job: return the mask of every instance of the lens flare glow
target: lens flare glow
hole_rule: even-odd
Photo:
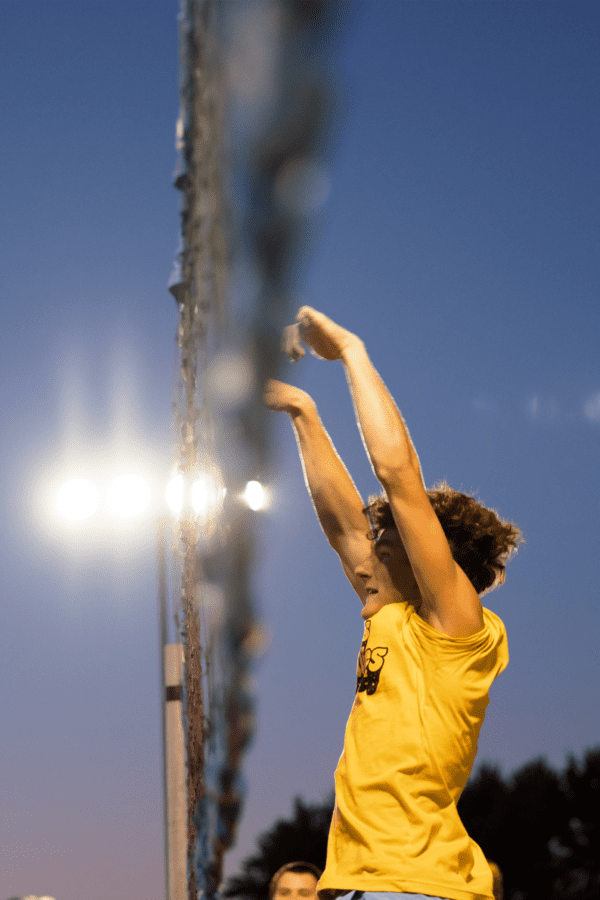
[[[217,472],[202,473],[192,486],[191,497],[193,510],[201,523],[205,524],[215,519],[220,514],[226,492],[225,488]]]
[[[206,524],[215,520],[221,511],[226,493],[226,488],[218,471],[202,472],[191,485],[190,499],[193,512],[201,524]],[[173,477],[167,485],[166,498],[169,508],[177,515],[181,514],[184,504],[184,477],[180,474]]]
[[[168,482],[166,490],[166,500],[169,507],[176,515],[180,514],[183,506],[183,479],[182,475],[176,475]]]
[[[64,484],[59,490],[57,500],[59,512],[64,516],[71,519],[80,520],[88,518],[98,509],[99,497],[96,487],[89,481],[85,479],[72,479]]]
[[[149,484],[140,476],[133,474],[124,474],[115,479],[110,485],[107,496],[107,503],[112,512],[122,517],[130,517],[141,513],[150,504],[151,490]]]
[[[268,508],[270,502],[270,497],[269,492],[259,481],[249,481],[242,495],[243,500],[251,510],[257,511]]]

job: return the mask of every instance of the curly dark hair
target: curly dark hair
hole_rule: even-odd
[[[485,507],[472,497],[454,490],[445,482],[441,482],[426,492],[448,541],[454,559],[467,575],[480,595],[504,583],[506,563],[523,541],[520,530],[512,523],[500,519],[496,512]],[[370,522],[372,530],[369,536],[373,541],[381,529],[396,526],[387,496],[383,494],[377,497],[372,497],[364,511]]]

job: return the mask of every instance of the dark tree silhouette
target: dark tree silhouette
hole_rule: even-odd
[[[241,900],[267,900],[269,882],[277,870],[286,863],[300,860],[311,863],[323,869],[325,865],[327,838],[333,807],[333,797],[322,804],[308,805],[299,796],[294,799],[294,813],[292,819],[288,821],[280,819],[266,832],[260,835],[257,841],[259,853],[245,859],[242,864],[242,873],[229,879],[222,893],[226,897],[235,897]]]
[[[458,809],[467,830],[480,845],[486,856],[498,864],[503,874],[505,900],[600,900],[600,747],[587,751],[581,763],[571,757],[563,773],[558,774],[542,759],[531,761],[506,779],[495,765],[484,764],[470,780],[459,802]],[[242,862],[242,873],[230,879],[223,892],[224,896],[250,900],[267,900],[269,880],[280,866],[293,860],[303,860],[324,868],[327,836],[333,807],[332,799],[321,805],[308,805],[296,797],[291,821],[280,820],[258,838],[258,853]]]
[[[458,808],[467,831],[481,847],[486,856],[498,864],[503,874],[506,900],[548,900],[554,876],[554,858],[551,849],[561,831],[565,815],[565,804],[558,775],[542,760],[535,760],[518,770],[508,782],[504,781],[498,769],[484,765],[463,792]]]
[[[581,765],[571,756],[562,780],[562,789],[565,797],[566,811],[564,828],[553,850],[562,863],[556,877],[550,900],[596,900],[600,897],[600,747],[587,752]]]
[[[556,859],[552,852],[565,819],[566,807],[558,776],[542,759],[528,764],[514,775],[511,784],[511,806],[509,823],[512,845],[512,859],[507,861],[505,878],[509,888],[513,887],[512,893],[519,892],[530,900],[547,900],[552,890]]]
[[[510,805],[510,790],[503,778],[498,767],[488,764],[483,764],[478,771],[469,781],[458,803],[458,811],[468,832],[480,845],[487,858],[493,859],[504,873],[506,861],[510,858],[511,849],[506,826]]]

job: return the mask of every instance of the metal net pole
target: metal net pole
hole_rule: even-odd
[[[280,332],[292,312],[299,259],[305,251],[310,217],[317,207],[325,176],[325,149],[333,106],[332,93],[323,62],[327,34],[335,24],[338,4],[293,2],[289,0],[180,0],[180,113],[177,125],[178,162],[174,185],[180,190],[181,243],[169,287],[178,305],[178,373],[174,402],[177,472],[181,479],[182,511],[173,532],[173,556],[179,588],[178,619],[184,642],[184,696],[188,813],[188,898],[216,896],[222,876],[223,855],[233,842],[243,799],[242,762],[254,728],[254,705],[249,685],[253,662],[261,650],[262,638],[251,590],[255,554],[256,516],[239,498],[245,484],[267,472],[269,449],[267,422],[261,399],[265,378],[276,376],[280,363]],[[225,137],[226,120],[234,137]]]

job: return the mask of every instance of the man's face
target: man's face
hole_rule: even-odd
[[[367,591],[367,599],[362,611],[362,618],[366,620],[384,606],[396,602],[411,602],[417,609],[420,605],[420,595],[409,560],[398,533],[395,528],[386,528],[378,536],[377,540],[372,545],[370,554],[354,571],[362,580]]]
[[[317,900],[316,888],[317,884],[317,879],[314,874],[308,872],[304,873],[284,872],[279,879],[273,896],[273,900],[303,900]]]

